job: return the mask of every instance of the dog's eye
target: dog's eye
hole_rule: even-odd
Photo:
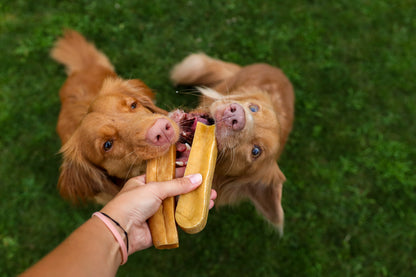
[[[111,140],[106,141],[103,145],[103,147],[104,151],[108,151],[112,148],[113,144],[113,141]]]
[[[251,151],[253,157],[256,158],[260,156],[262,152],[261,148],[260,147],[255,145],[252,149],[252,153]]]
[[[259,108],[259,106],[254,104],[251,104],[249,107],[250,111],[253,112],[258,112]]]
[[[133,110],[137,107],[137,103],[135,102],[134,101],[131,105],[131,109]]]

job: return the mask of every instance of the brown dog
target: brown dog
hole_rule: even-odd
[[[105,195],[110,197],[117,193],[127,179],[145,173],[145,161],[166,153],[170,146],[178,140],[179,134],[178,126],[166,116],[167,112],[155,106],[152,101],[154,93],[140,80],[124,80],[116,76],[112,65],[104,54],[100,52],[80,34],[74,31],[67,31],[62,39],[58,40],[51,53],[52,58],[66,66],[68,77],[60,91],[60,97],[62,105],[57,126],[57,131],[62,141],[63,162],[58,185],[63,196],[74,201],[79,199],[84,200],[95,198]],[[109,198],[104,199],[97,198],[99,202],[106,202]]]
[[[291,131],[294,114],[294,95],[293,88],[290,82],[281,70],[266,64],[256,64],[243,67],[211,58],[203,54],[192,54],[173,68],[171,78],[175,84],[206,86],[199,89],[204,96],[198,111],[204,111],[209,112],[216,122],[216,135],[218,143],[219,153],[213,186],[218,192],[217,204],[231,204],[248,197],[261,213],[283,233],[284,212],[281,205],[282,189],[283,183],[286,179],[276,162],[280,155]]]

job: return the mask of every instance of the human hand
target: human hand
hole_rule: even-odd
[[[123,226],[129,235],[129,255],[137,251],[150,247],[152,244],[152,239],[149,227],[146,220],[153,216],[159,208],[165,198],[182,194],[189,192],[197,188],[202,183],[202,175],[196,174],[164,182],[157,182],[145,183],[145,175],[131,178],[124,186],[122,190],[106,205],[105,205],[101,211],[109,215]],[[215,190],[211,190],[210,209],[214,206],[214,201],[217,195]]]

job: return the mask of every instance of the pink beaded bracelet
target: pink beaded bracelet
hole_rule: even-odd
[[[107,227],[111,232],[119,244],[120,246],[122,256],[122,260],[121,265],[125,264],[126,263],[128,258],[128,254],[126,245],[119,232],[113,224],[109,219],[110,218],[114,223],[115,221],[107,215],[104,214],[100,212],[96,212],[91,216],[95,216],[99,218]],[[121,227],[118,223],[117,225],[121,228]],[[127,242],[128,244],[128,239],[126,236]],[[125,233],[124,229],[123,230]]]

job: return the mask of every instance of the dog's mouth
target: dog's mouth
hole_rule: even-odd
[[[169,117],[178,124],[180,130],[180,134],[178,142],[176,144],[176,167],[186,167],[192,146],[194,135],[196,128],[197,122],[203,123],[207,125],[212,125],[215,123],[213,118],[207,113],[199,113],[195,112],[187,113],[182,110],[178,109],[170,113]]]

